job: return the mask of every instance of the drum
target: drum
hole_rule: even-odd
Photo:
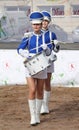
[[[48,62],[50,67],[51,63],[52,62],[53,62],[57,60],[57,56],[55,54],[54,55],[52,51],[51,55],[47,56]]]
[[[30,75],[34,75],[40,72],[41,71],[42,71],[49,66],[49,63],[47,58],[45,54],[46,53],[41,53],[37,54],[31,58],[27,60],[24,61],[25,68],[26,66],[29,71],[30,73]]]

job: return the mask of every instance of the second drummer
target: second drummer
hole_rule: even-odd
[[[49,12],[45,11],[42,11],[43,16],[44,18],[42,24],[42,32],[45,34],[44,38],[45,37],[44,41],[46,44],[49,44],[49,48],[52,50],[52,52],[50,56],[47,58],[51,59],[49,58],[51,55],[53,59],[53,51],[55,52],[59,52],[59,50],[60,46],[56,43],[58,43],[56,35],[54,32],[49,31],[49,25],[51,21],[51,14],[50,16]],[[43,103],[42,102],[41,114],[48,114],[49,112],[49,102],[51,90],[51,78],[52,74],[54,71],[54,62],[52,62],[51,61],[50,66],[47,67],[47,79],[45,79],[45,83],[44,88],[45,86],[44,90]],[[48,43],[51,43],[52,40],[54,42],[51,44]],[[48,39],[47,41],[45,40]]]

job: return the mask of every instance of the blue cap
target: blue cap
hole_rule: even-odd
[[[42,19],[49,21],[50,23],[51,19],[51,14],[50,16],[49,12],[46,11],[42,11],[43,16],[44,18]]]
[[[32,24],[38,24],[42,22],[43,18],[43,14],[39,12],[32,12],[30,15],[30,20]]]

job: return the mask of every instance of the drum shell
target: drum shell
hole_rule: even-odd
[[[46,54],[42,52],[42,53],[37,54],[28,60],[27,59],[24,63],[25,67],[27,67],[28,71],[29,69],[30,75],[34,75],[42,71],[49,66],[49,62],[46,55],[44,55]]]

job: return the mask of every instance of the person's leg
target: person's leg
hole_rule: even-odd
[[[47,79],[45,79],[45,91],[51,91],[51,82],[50,84],[51,80],[51,73],[47,73]]]
[[[37,87],[36,85],[37,93],[36,106],[36,117],[37,123],[40,123],[40,113],[42,104],[43,96],[43,89],[44,83],[44,79],[38,79],[37,82]]]
[[[37,84],[36,88],[37,94],[37,99],[43,99],[43,91],[44,83],[45,79],[37,79]]]
[[[48,114],[49,112],[49,106],[48,108],[49,103],[48,105],[49,102],[51,89],[51,82],[50,84],[51,80],[51,73],[48,73],[47,76],[48,76],[46,80],[45,78],[45,84],[44,88],[45,86],[44,91],[43,101],[41,109],[41,114]]]
[[[29,88],[29,94],[28,98],[31,100],[35,99],[36,92],[36,88],[35,79],[31,77],[29,77],[25,80],[27,80],[27,84]]]
[[[37,124],[36,119],[36,101],[35,97],[36,91],[35,81],[32,77],[28,77],[30,78],[27,78],[27,83],[29,88],[29,92],[28,101],[30,112],[31,119],[30,124],[34,126]]]

